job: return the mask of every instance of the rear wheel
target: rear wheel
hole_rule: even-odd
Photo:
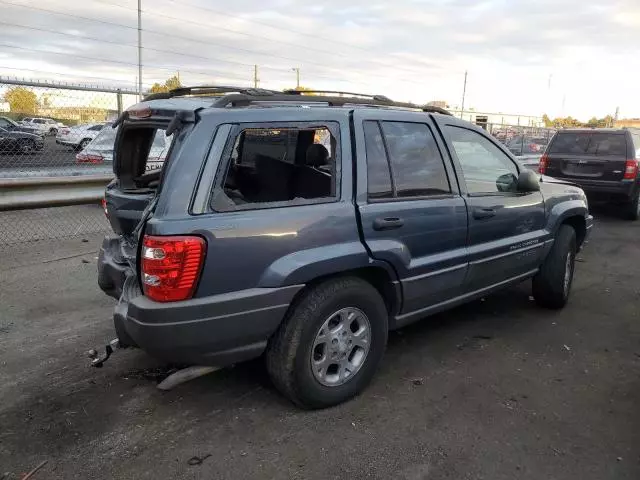
[[[630,203],[627,204],[626,209],[627,207],[626,216],[628,220],[635,221],[640,218],[640,189],[639,189],[634,195]]]
[[[81,151],[85,149],[88,144],[89,144],[91,140],[86,138],[80,142],[76,148],[77,151]]]
[[[295,403],[305,408],[323,408],[341,403],[357,395],[369,384],[382,358],[386,345],[388,333],[388,315],[384,302],[376,289],[364,280],[354,277],[347,277],[327,281],[310,289],[291,307],[283,323],[270,341],[266,354],[267,368],[274,384],[281,392]]]
[[[568,300],[573,280],[577,246],[575,229],[568,225],[561,225],[551,250],[541,267],[539,271],[533,279],[533,296],[537,303],[545,308],[559,309],[565,306]]]

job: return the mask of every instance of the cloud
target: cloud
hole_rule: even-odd
[[[635,49],[640,40],[640,4],[635,0],[596,0],[585,6],[583,0],[490,0],[471,2],[464,0],[412,0],[385,2],[327,0],[317,6],[294,0],[263,3],[256,0],[238,0],[223,5],[203,0],[144,0],[143,5],[143,75],[146,86],[179,72],[185,83],[231,83],[251,85],[254,65],[258,65],[262,86],[276,88],[294,87],[293,67],[300,67],[304,86],[380,93],[400,100],[427,101],[440,98],[455,104],[460,102],[463,71],[470,71],[467,104],[478,109],[525,113],[560,112],[562,103],[577,116],[603,115],[620,103],[623,112],[640,116],[640,102],[632,88],[617,80],[619,89],[593,94],[603,88],[603,72],[622,72],[628,78],[638,78]],[[10,0],[25,7],[3,4],[0,25],[0,74],[133,86],[137,73],[137,14],[134,4],[120,0],[42,0],[35,4],[21,0]],[[552,89],[548,87],[548,76],[553,75]]]

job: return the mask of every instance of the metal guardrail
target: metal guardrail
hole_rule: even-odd
[[[27,209],[66,206],[86,204],[99,202],[103,197],[106,185],[111,181],[114,175],[100,175],[27,178],[12,178],[0,179],[0,211],[22,210]]]

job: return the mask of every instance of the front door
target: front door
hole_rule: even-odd
[[[397,324],[417,318],[439,304],[460,295],[467,268],[466,240],[467,236],[467,218],[465,202],[460,195],[450,162],[444,162],[444,146],[430,117],[424,114],[407,115],[407,112],[358,111],[354,113],[358,164],[358,168],[367,172],[366,180],[359,174],[358,205],[366,245],[374,258],[386,261],[393,266],[400,280],[403,294],[403,307]]]
[[[465,294],[489,288],[520,278],[524,278],[534,272],[540,263],[545,241],[549,239],[549,234],[545,229],[545,216],[544,201],[541,192],[518,192],[517,187],[519,168],[514,160],[488,135],[479,130],[452,119],[444,121],[443,130],[453,148],[452,154],[468,209],[469,234],[468,238],[469,258],[469,268],[464,288]]]

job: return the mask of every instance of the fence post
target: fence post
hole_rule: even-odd
[[[117,94],[117,107],[118,115],[119,117],[122,113],[123,107],[122,97],[122,93],[120,89],[118,89]]]

